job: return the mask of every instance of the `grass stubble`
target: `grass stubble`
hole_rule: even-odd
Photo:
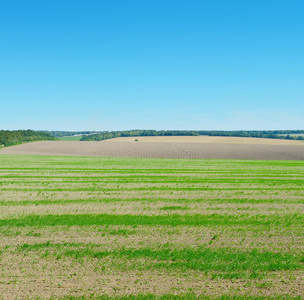
[[[304,161],[253,161],[207,160],[140,159],[123,158],[4,156],[0,158],[0,297],[6,299],[43,298],[85,299],[90,298],[113,299],[210,299],[301,298],[304,293],[304,258],[303,245]]]

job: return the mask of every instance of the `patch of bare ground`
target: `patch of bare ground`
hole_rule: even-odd
[[[119,189],[123,191],[136,191],[138,192],[147,190],[153,193],[153,192],[158,190],[165,191],[172,190],[176,191],[181,190],[185,191],[190,190],[225,190],[229,189],[234,191],[241,190],[278,190],[291,189],[293,188],[299,190],[299,182],[290,180],[288,184],[283,185],[274,181],[270,181],[261,184],[249,181],[239,182],[236,178],[234,182],[228,179],[225,183],[225,179],[217,181],[216,179],[212,182],[204,182],[204,179],[200,182],[193,182],[189,181],[185,182],[179,181],[157,182],[157,181],[129,182],[111,182],[95,181],[83,182],[76,180],[69,182],[30,182],[22,181],[24,182],[2,182],[2,190],[14,190],[15,188],[20,190],[25,189],[37,191],[41,190],[44,191],[52,191],[62,190],[71,191],[75,190],[80,192],[89,190],[90,191],[94,191],[111,192]]]
[[[291,213],[304,214],[304,204],[298,203],[294,204],[266,203],[212,203],[207,202],[195,203],[180,202],[179,204],[165,203],[159,201],[155,202],[135,201],[114,201],[106,203],[74,203],[62,204],[58,203],[55,205],[50,204],[38,205],[34,204],[25,206],[24,205],[6,206],[1,207],[0,218],[3,219],[16,217],[20,217],[32,214],[38,215],[51,214],[61,215],[68,214],[92,214],[143,215],[149,216],[156,215],[171,215],[169,214],[190,215],[195,214],[210,215],[215,213],[219,214],[232,215],[246,214],[251,215],[278,215]]]
[[[74,226],[68,227],[64,226],[39,228],[35,227],[21,228],[0,228],[1,246],[3,247],[42,243],[64,244],[66,243],[88,245],[98,245],[98,249],[112,251],[124,248],[139,249],[143,247],[149,247],[152,249],[156,249],[163,245],[170,246],[171,248],[200,247],[204,245],[211,248],[235,248],[243,250],[246,249],[262,249],[277,252],[296,252],[301,253],[304,242],[304,237],[299,230],[288,229],[279,231],[274,231],[255,229],[238,230],[234,228],[207,227],[203,228],[189,227],[151,226],[152,227],[138,226],[135,228],[132,226],[116,226],[88,226],[84,227]]]
[[[178,143],[176,142],[185,143],[200,143],[223,144],[259,144],[266,145],[264,144],[277,145],[303,145],[303,142],[294,140],[275,139],[259,138],[233,137],[209,136],[144,136],[140,137],[123,137],[111,139],[107,140],[107,142],[117,142],[134,143],[135,139],[137,139],[136,143]]]
[[[14,146],[0,150],[0,154],[39,155],[84,156],[107,157],[123,157],[146,158],[169,158],[192,159],[242,159],[275,160],[304,160],[304,143],[297,141],[275,140],[242,138],[224,137],[147,137],[141,139],[145,142],[134,142],[134,139],[116,139],[97,142],[63,141],[57,141],[35,142]]]
[[[185,272],[171,271],[128,271],[111,269],[112,260],[107,259],[78,262],[70,259],[43,259],[38,255],[31,253],[27,255],[18,255],[10,254],[3,258],[3,263],[9,268],[0,270],[0,292],[3,299],[21,298],[21,299],[38,297],[42,299],[49,299],[50,297],[90,295],[123,295],[152,293],[158,295],[171,293],[175,294],[186,292],[209,295],[253,295],[258,296],[285,295],[302,296],[304,291],[303,280],[303,272],[296,271],[282,272],[275,272],[265,280],[252,279],[248,280],[240,279],[236,280],[214,279],[203,273],[189,270]],[[116,261],[123,269],[124,261]]]
[[[79,203],[86,203],[95,202],[99,203],[112,202],[118,202],[137,201],[152,202],[173,203],[176,201],[180,206],[180,202],[197,203],[205,202],[210,203],[219,203],[217,202],[230,203],[245,202],[254,203],[262,202],[269,203],[283,203],[290,204],[295,203],[304,204],[304,194],[302,190],[289,190],[248,190],[238,191],[231,190],[189,191],[153,191],[153,193],[146,191],[128,191],[90,192],[91,191],[78,192],[64,191],[66,192],[50,191],[49,192],[43,191],[39,192],[35,191],[0,191],[0,203],[3,207],[8,202],[15,205],[21,204],[19,205],[31,205],[31,201],[35,201],[34,205],[45,202],[46,201],[51,203],[53,200],[55,204],[60,204],[60,201],[67,204]]]

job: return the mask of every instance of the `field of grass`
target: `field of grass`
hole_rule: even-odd
[[[273,299],[301,298],[304,293],[304,161],[195,160],[38,156],[19,156],[1,155],[0,161],[0,299],[24,298],[105,299]]]
[[[79,140],[83,137],[80,135],[78,136],[65,136],[60,138],[61,141],[81,141]]]
[[[290,134],[288,135],[295,137],[304,137],[304,134]],[[278,134],[280,136],[287,136],[288,134]]]

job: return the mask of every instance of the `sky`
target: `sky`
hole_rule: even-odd
[[[19,129],[50,130],[118,130],[141,129],[172,130],[251,130],[304,129],[304,0],[81,0],[1,0],[0,5],[0,129],[12,130]]]

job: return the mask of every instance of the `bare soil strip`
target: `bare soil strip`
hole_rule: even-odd
[[[167,158],[190,159],[232,159],[267,160],[304,160],[304,143],[299,141],[274,140],[266,139],[218,137],[139,137],[137,141],[133,138],[121,138],[97,142],[61,141],[50,141],[29,143],[11,147],[0,150],[0,154],[35,155],[85,156],[106,157],[123,157],[146,158]]]
[[[122,142],[133,143],[136,139],[138,143],[144,143],[148,142],[159,143],[177,143],[175,142],[186,143],[221,144],[248,144],[271,145],[303,145],[303,141],[291,140],[277,139],[257,138],[235,137],[210,136],[143,136],[141,137],[125,137],[115,138],[107,140],[109,142]]]

